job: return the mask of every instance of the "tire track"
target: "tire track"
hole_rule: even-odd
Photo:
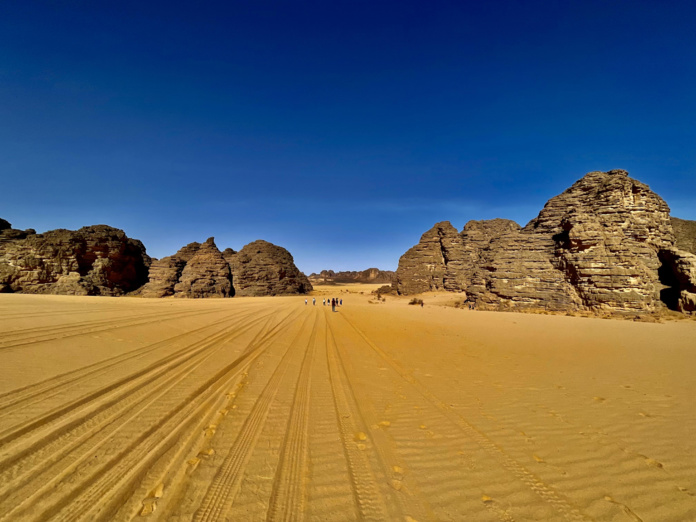
[[[193,428],[212,418],[227,398],[225,391],[244,369],[264,351],[269,341],[279,333],[281,325],[291,319],[292,312],[274,326],[267,328],[272,322],[272,317],[249,344],[242,354],[192,390],[185,393],[154,425],[142,428],[128,446],[108,455],[108,460],[96,468],[83,473],[76,484],[70,484],[71,491],[66,492],[40,513],[34,509],[32,516],[36,513],[37,519],[42,520],[51,515],[51,520],[93,520],[99,518],[108,519],[106,511],[113,510],[117,502],[124,500],[120,492],[132,490],[132,484],[142,478],[148,467],[174,446],[197,435]],[[26,506],[22,513],[35,506]]]
[[[214,341],[225,334],[218,333],[210,336],[163,358],[140,370],[115,381],[106,386],[88,393],[70,402],[62,404],[53,410],[42,415],[6,429],[0,433],[0,447],[3,453],[0,457],[0,465],[6,466],[8,464],[4,457],[13,447],[9,444],[22,436],[25,442],[37,438],[37,435],[27,436],[36,430],[50,434],[56,431],[56,424],[64,431],[74,427],[84,415],[94,415],[147,385],[153,379],[190,359],[206,348],[208,341]],[[12,451],[15,460],[28,450]]]
[[[349,396],[346,390],[347,386],[342,377],[335,345],[327,321],[326,342],[330,379],[337,414],[337,418],[356,503],[361,520],[386,520],[390,518],[386,502],[381,493],[371,466],[365,452],[367,445],[366,427],[358,422],[359,414],[356,405],[349,402]]]
[[[358,328],[341,313],[341,316],[351,328],[355,330],[365,342],[407,382],[413,386],[419,393],[443,413],[446,418],[460,428],[462,432],[475,442],[487,453],[498,461],[502,466],[513,474],[539,496],[555,508],[566,520],[577,521],[592,520],[558,494],[553,488],[545,484],[542,480],[511,457],[498,445],[461,415],[455,412],[419,381],[410,375],[394,360],[373,342]]]
[[[119,355],[24,387],[0,394],[0,419],[17,410],[25,408],[35,402],[42,401],[64,392],[69,388],[79,385],[81,380],[98,377],[126,362],[140,358],[152,352],[172,344],[176,342],[214,327],[236,320],[243,320],[255,314],[255,312],[228,317],[202,327],[182,333],[130,351]]]
[[[87,419],[81,424],[56,438],[49,436],[50,441],[44,446],[35,450],[25,458],[0,473],[0,502],[5,502],[10,495],[32,481],[43,483],[43,489],[52,483],[60,482],[61,478],[84,461],[88,455],[109,441],[109,438],[125,428],[129,422],[137,419],[141,423],[144,414],[149,406],[156,404],[198,367],[218,352],[228,343],[263,321],[263,317],[246,327],[232,332],[227,331],[207,340],[200,355],[182,366],[173,373],[165,373],[149,382],[147,387],[116,403],[111,407]],[[33,487],[35,496],[40,490]],[[78,448],[80,453],[72,455]],[[46,462],[50,463],[50,467],[45,467]]]
[[[415,483],[410,483],[404,475],[405,464],[396,454],[394,443],[383,429],[384,425],[376,415],[372,400],[357,383],[356,374],[347,351],[338,342],[329,322],[327,323],[332,343],[336,348],[339,362],[342,368],[358,414],[365,425],[371,429],[370,433],[372,441],[380,462],[384,476],[388,478],[389,486],[395,491],[392,496],[399,508],[404,519],[408,520],[409,517],[415,520],[434,520],[435,517],[427,502],[421,496]]]
[[[125,318],[88,322],[56,327],[32,328],[0,334],[0,350],[42,342],[68,338],[88,334],[129,327],[152,324],[187,317],[195,317],[209,312],[208,310],[192,312],[173,312],[169,314],[154,313],[146,316],[138,315],[137,319],[129,321]]]
[[[304,511],[305,499],[305,486],[308,455],[308,429],[311,381],[311,372],[314,354],[316,350],[317,324],[317,312],[315,312],[315,321],[298,379],[291,412],[286,429],[286,434],[283,444],[283,450],[276,473],[267,516],[268,521],[283,520],[281,521],[300,520]]]
[[[222,518],[227,507],[233,503],[240,486],[244,469],[253,451],[266,419],[272,402],[279,390],[279,385],[288,368],[288,361],[303,348],[297,345],[309,318],[307,316],[302,323],[302,327],[290,344],[268,382],[259,396],[247,418],[235,442],[215,476],[199,508],[194,515],[194,522],[204,522],[218,520]],[[316,315],[313,329],[316,328]],[[305,346],[304,354],[309,350]]]

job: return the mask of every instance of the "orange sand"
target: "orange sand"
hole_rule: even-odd
[[[378,303],[368,293],[374,286],[318,287],[316,307],[302,297],[199,300],[0,295],[0,520],[317,520],[449,520],[498,521],[549,520],[674,521],[696,520],[696,415],[691,404],[696,396],[696,320],[657,324],[569,317],[471,311],[426,304],[424,308],[407,305],[408,299],[389,297]],[[345,301],[336,313],[321,305],[321,298],[336,295]]]

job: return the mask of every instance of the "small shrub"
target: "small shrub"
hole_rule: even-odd
[[[414,298],[407,304],[412,305],[422,305],[424,304],[422,299],[416,298]]]

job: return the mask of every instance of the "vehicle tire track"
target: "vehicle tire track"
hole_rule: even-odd
[[[356,405],[350,402],[348,392],[346,392],[347,385],[342,377],[335,345],[329,328],[326,330],[326,346],[330,379],[344,451],[353,488],[354,495],[360,518],[366,520],[386,520],[390,518],[385,499],[382,495],[370,463],[365,453],[367,445],[366,427],[358,422],[359,415]]]
[[[279,384],[284,376],[288,367],[288,360],[292,358],[301,347],[296,346],[310,317],[306,317],[303,321],[301,328],[286,350],[281,360],[254,405],[239,433],[236,440],[215,476],[199,508],[194,515],[194,522],[205,522],[218,520],[224,516],[225,509],[233,503],[240,486],[244,469],[253,451],[266,419],[271,405],[279,390]],[[305,346],[304,352],[308,351]]]
[[[442,412],[446,418],[460,428],[462,432],[475,442],[506,469],[511,472],[545,501],[554,507],[566,520],[577,521],[592,520],[571,504],[551,487],[547,485],[537,476],[511,457],[498,445],[461,415],[455,412],[444,402],[432,393],[428,388],[402,368],[399,364],[373,342],[343,314],[341,314],[342,319],[355,330],[365,342],[407,382],[413,386],[419,393]]]
[[[378,456],[384,476],[388,478],[390,487],[396,491],[391,495],[401,510],[404,519],[411,518],[415,520],[433,520],[435,517],[427,502],[421,496],[415,483],[407,480],[403,473],[405,466],[403,461],[397,456],[393,442],[380,425],[380,420],[377,416],[371,399],[368,394],[363,393],[361,386],[357,385],[356,373],[352,365],[350,356],[337,340],[330,323],[327,323],[333,346],[335,346],[338,356],[338,360],[346,377],[349,390],[357,407],[357,412],[362,420],[364,425],[371,428],[370,433],[374,448]]]
[[[299,375],[292,407],[286,430],[286,434],[283,444],[283,451],[278,466],[271,495],[267,517],[268,521],[280,520],[285,521],[301,519],[304,511],[306,474],[308,455],[308,429],[311,383],[311,372],[316,345],[317,329],[317,311],[314,325]]]
[[[225,391],[243,370],[264,351],[268,343],[279,333],[281,324],[291,320],[292,312],[271,329],[262,328],[243,354],[185,395],[182,400],[154,425],[141,432],[128,446],[111,455],[108,461],[81,478],[80,484],[74,485],[72,490],[58,499],[40,513],[36,512],[38,520],[43,520],[51,513],[51,520],[92,520],[106,517],[114,502],[123,501],[119,492],[132,490],[127,485],[141,479],[148,467],[173,447],[185,434],[190,440],[195,434],[190,427],[200,424],[200,418],[210,419],[227,399]]]

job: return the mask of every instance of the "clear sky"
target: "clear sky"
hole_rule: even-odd
[[[185,244],[215,236],[218,247],[238,249],[254,239],[265,239],[289,249],[302,271],[396,268],[399,256],[437,221],[449,220],[460,230],[469,219],[508,218],[524,224],[536,215],[545,202],[591,170],[625,169],[665,198],[675,216],[696,220],[696,1],[387,1],[333,0],[272,2],[261,0],[214,2],[78,0],[53,1],[7,0],[0,3],[0,212],[16,228],[55,229],[105,223],[125,230],[128,235],[142,240],[153,257],[169,256]]]

